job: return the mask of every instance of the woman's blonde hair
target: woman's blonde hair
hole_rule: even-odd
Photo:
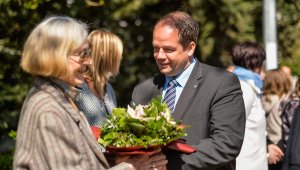
[[[25,43],[22,55],[21,62],[21,67],[25,72],[29,73],[34,76],[57,77],[65,76],[68,72],[68,62],[67,58],[70,53],[81,45],[87,38],[88,31],[87,29],[87,25],[81,22],[69,17],[65,16],[52,16],[47,18],[37,25],[30,34]]]
[[[105,86],[111,76],[116,76],[119,72],[120,63],[122,58],[123,49],[123,45],[121,39],[116,35],[111,32],[102,29],[98,29],[93,31],[89,34],[88,39],[91,49],[91,53],[92,63],[89,68],[87,75],[93,79],[94,87],[101,98],[103,98],[105,91]]]

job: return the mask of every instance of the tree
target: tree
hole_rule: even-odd
[[[298,75],[300,75],[300,39],[300,13],[299,15],[300,7],[300,1],[298,0],[278,0],[277,3],[277,14],[278,36],[279,59],[280,64],[291,66],[293,74]]]

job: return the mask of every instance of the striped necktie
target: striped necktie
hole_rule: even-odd
[[[172,113],[174,111],[175,105],[176,91],[176,87],[178,84],[178,82],[174,79],[172,79],[168,84],[167,90],[163,101],[165,101],[166,102],[168,106]]]

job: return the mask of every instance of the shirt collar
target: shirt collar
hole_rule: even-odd
[[[75,101],[75,100],[80,92],[82,91],[82,88],[80,86],[76,86],[76,87],[70,85],[63,81],[56,78],[50,78],[51,80],[52,81],[62,89],[64,93],[74,101]]]
[[[176,81],[177,81],[180,87],[183,87],[186,83],[193,69],[196,62],[195,58],[193,57],[191,64],[181,73],[175,77]],[[170,76],[166,76],[166,84],[170,83],[168,82],[171,81],[173,78],[174,80],[174,77]]]

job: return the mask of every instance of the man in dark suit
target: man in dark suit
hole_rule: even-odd
[[[161,95],[166,99],[167,103],[175,98],[174,106],[173,115],[176,121],[182,121],[182,124],[191,125],[186,131],[188,135],[185,137],[186,143],[196,148],[196,152],[190,154],[186,154],[171,150],[165,149],[165,153],[169,162],[167,166],[170,170],[181,169],[217,169],[228,170],[235,169],[235,159],[239,154],[243,140],[245,125],[245,109],[241,90],[238,78],[234,75],[222,69],[213,67],[199,62],[194,56],[199,29],[198,25],[186,12],[172,12],[159,20],[154,27],[153,38],[154,57],[159,68],[160,72],[135,87],[132,96],[132,101],[136,104],[147,104],[151,99]],[[176,80],[175,94],[169,96],[169,81]]]

